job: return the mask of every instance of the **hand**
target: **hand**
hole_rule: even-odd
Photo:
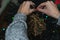
[[[47,2],[40,4],[37,8],[37,10],[46,14],[49,16],[53,17],[57,19],[58,19],[60,15],[59,16],[59,12],[57,6],[51,1],[47,1]],[[44,8],[43,9],[43,7],[44,7]]]
[[[24,1],[19,8],[18,12],[20,13],[24,13],[22,14],[28,15],[34,11],[35,11],[35,9],[31,9],[30,6],[36,5],[32,2],[30,1]]]

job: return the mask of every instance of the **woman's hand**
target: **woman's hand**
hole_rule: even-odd
[[[40,4],[37,8],[37,10],[46,14],[49,16],[53,17],[57,19],[58,19],[60,15],[59,16],[60,11],[59,13],[57,6],[51,1],[47,1],[47,2]],[[43,9],[43,7],[44,7],[44,8]]]
[[[31,1],[24,1],[19,8],[18,13],[22,13],[26,15],[28,15],[34,11],[35,11],[35,9],[31,9],[30,6],[36,5]]]

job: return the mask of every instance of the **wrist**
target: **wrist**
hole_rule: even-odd
[[[58,14],[54,17],[57,19],[59,18],[60,14]]]
[[[18,9],[18,13],[25,15],[26,15],[26,13],[22,11],[19,11]]]
[[[28,13],[23,11],[19,11],[17,12],[25,15],[26,15],[26,16],[30,14]]]

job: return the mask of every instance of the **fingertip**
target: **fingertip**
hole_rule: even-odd
[[[31,13],[37,10],[35,9],[31,9],[30,12]]]
[[[51,1],[46,1],[49,2]]]
[[[35,9],[38,10],[40,8],[38,7]]]
[[[31,1],[30,0],[31,5],[35,5],[35,3],[34,3]]]

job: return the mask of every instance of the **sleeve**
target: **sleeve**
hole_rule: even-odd
[[[26,21],[26,15],[20,14],[16,14],[13,21],[8,27],[6,31],[5,38],[5,40],[29,40],[27,36],[27,25],[25,21]]]
[[[59,16],[57,24],[60,25],[60,16]]]

